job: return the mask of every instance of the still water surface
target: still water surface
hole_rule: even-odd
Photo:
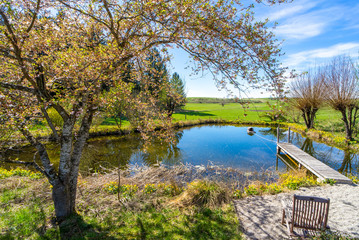
[[[280,159],[276,165],[276,138],[277,130],[274,128],[265,128],[255,127],[256,134],[252,135],[247,134],[247,127],[210,125],[204,125],[178,130],[176,136],[177,142],[173,144],[154,143],[146,152],[142,151],[143,143],[139,135],[134,134],[118,137],[103,137],[92,139],[88,143],[84,152],[81,164],[81,171],[84,173],[101,169],[101,167],[109,168],[121,166],[125,168],[132,164],[147,165],[152,165],[158,163],[169,165],[179,164],[180,163],[196,165],[203,165],[212,164],[227,167],[239,168],[244,171],[259,171],[269,169],[276,169],[284,171],[288,168]],[[335,169],[345,173],[352,173],[356,175],[359,171],[358,156],[321,143],[315,142],[308,138],[303,138],[300,134],[292,133],[292,143]],[[8,151],[7,156],[12,159],[18,158],[20,160],[32,160],[35,152],[33,148],[28,147],[23,149]],[[48,146],[50,149],[50,158],[55,162],[57,162],[59,151],[58,146]],[[280,141],[287,141],[287,130],[280,130]]]

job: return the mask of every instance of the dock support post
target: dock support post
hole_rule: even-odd
[[[288,143],[290,143],[290,138],[291,130],[289,126],[288,131]]]
[[[279,125],[277,128],[277,145],[279,142]]]
[[[279,125],[277,128],[277,154],[280,154],[280,149],[278,145],[279,141]]]

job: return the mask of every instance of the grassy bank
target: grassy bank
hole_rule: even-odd
[[[121,187],[118,186],[118,178],[117,173],[99,174],[79,179],[77,202],[77,215],[58,225],[54,220],[54,211],[51,199],[51,188],[45,179],[29,171],[18,169],[10,171],[0,169],[0,231],[1,239],[147,239],[241,239],[241,231],[237,216],[232,205],[232,200],[252,195],[269,194],[276,194],[280,192],[293,190],[303,186],[319,185],[313,178],[307,176],[305,172],[300,172],[281,175],[277,182],[267,183],[256,180],[243,182],[241,187],[234,188],[232,183],[224,182],[216,182],[206,179],[196,179],[186,184],[180,181],[175,176],[185,173],[185,169],[148,168],[131,177],[121,177]]]

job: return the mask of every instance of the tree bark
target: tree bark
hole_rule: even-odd
[[[76,192],[72,192],[70,187],[68,183],[64,183],[60,181],[58,181],[53,185],[52,192],[52,197],[54,202],[55,212],[56,218],[58,223],[64,220],[69,216],[74,213],[75,213],[75,206]]]
[[[342,115],[342,119],[344,123],[346,132],[346,139],[349,141],[353,140],[352,139],[352,129],[348,120],[347,115],[347,109],[345,108],[341,109],[338,110],[340,111]]]
[[[80,161],[83,149],[86,143],[86,141],[89,135],[89,130],[92,122],[93,110],[90,109],[84,117],[83,117],[81,126],[78,132],[76,141],[73,144],[72,138],[72,134],[74,123],[70,118],[67,123],[65,122],[63,129],[63,133],[61,141],[61,153],[59,171],[59,179],[53,183],[52,197],[54,202],[56,218],[60,222],[75,213],[76,201],[77,184]]]
[[[319,110],[316,108],[309,107],[311,108],[305,108],[301,109],[302,111],[302,116],[305,122],[307,129],[311,129],[314,128],[314,121],[316,114],[316,112]]]

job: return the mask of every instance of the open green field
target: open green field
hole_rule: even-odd
[[[267,121],[271,120],[265,116],[265,113],[272,110],[268,104],[274,105],[276,101],[268,99],[252,99],[253,102],[246,105],[249,108],[244,108],[240,103],[225,103],[223,106],[220,102],[216,103],[209,103],[205,102],[201,103],[192,103],[191,98],[181,112],[173,115],[173,120],[177,121],[205,119],[241,120],[246,122]],[[344,136],[344,126],[341,120],[341,114],[337,111],[325,106],[317,112],[315,127],[318,130],[326,131],[338,136]],[[304,122],[299,111],[287,104],[282,109],[285,118],[285,122],[296,123],[302,124],[304,127]]]

